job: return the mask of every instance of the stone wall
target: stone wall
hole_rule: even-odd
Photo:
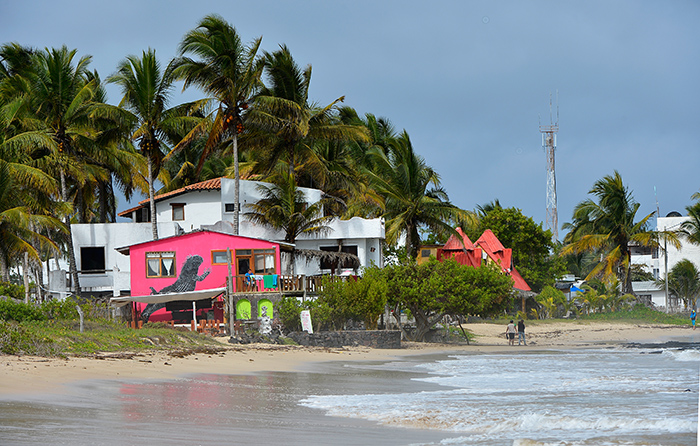
[[[383,349],[392,349],[401,348],[401,335],[400,331],[370,330],[360,330],[356,331],[347,331],[325,332],[310,334],[306,332],[294,332],[287,335],[297,343],[306,346],[317,346],[333,348],[337,348],[345,346],[362,346]]]

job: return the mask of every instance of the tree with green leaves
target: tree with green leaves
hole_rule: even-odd
[[[452,260],[448,260],[441,262],[433,259],[419,265],[410,261],[388,266],[383,269],[388,294],[387,299],[389,304],[394,310],[394,314],[398,315],[402,309],[408,309],[416,322],[416,329],[412,340],[422,341],[431,328],[447,314],[463,316],[468,315],[490,316],[499,313],[512,304],[512,279],[495,268],[488,266],[477,268],[462,265]]]
[[[654,215],[654,211],[635,222],[640,205],[635,201],[631,193],[624,184],[621,176],[616,170],[613,175],[609,175],[595,182],[589,193],[595,197],[597,201],[589,198],[577,204],[574,210],[572,222],[562,226],[569,231],[564,241],[563,255],[574,253],[593,252],[601,256],[602,260],[589,274],[587,279],[601,275],[605,277],[616,276],[622,285],[623,294],[633,294],[631,276],[629,272],[631,263],[630,243],[652,247],[658,246],[659,234],[648,230],[648,221]]]
[[[668,286],[669,292],[673,294],[678,298],[682,300],[686,309],[691,308],[696,308],[697,299],[700,292],[700,272],[693,262],[687,259],[683,259],[675,264],[668,273]],[[658,279],[655,284],[661,289],[665,289],[666,283],[666,279]]]
[[[91,56],[84,56],[76,60],[77,50],[70,50],[64,46],[60,48],[47,49],[33,53],[31,73],[27,74],[27,83],[30,89],[27,98],[29,102],[28,110],[32,115],[32,123],[27,125],[27,136],[35,138],[42,136],[49,137],[52,143],[28,146],[33,150],[32,158],[36,158],[36,165],[46,172],[58,177],[60,182],[60,200],[65,203],[72,202],[73,211],[77,210],[76,201],[80,199],[79,190],[88,182],[98,179],[105,180],[109,173],[95,161],[99,148],[95,145],[93,120],[90,115],[94,105],[94,98],[98,81],[89,74],[88,67],[91,60]],[[67,212],[64,216],[68,230],[69,268],[76,294],[80,294],[80,285],[72,239],[70,233],[71,215]],[[69,187],[72,183],[78,192],[71,200],[69,196]]]
[[[312,69],[310,65],[302,69],[293,58],[289,49],[283,44],[278,51],[263,54],[264,72],[264,85],[256,97],[248,114],[248,124],[251,131],[246,137],[246,143],[249,149],[254,151],[258,162],[259,172],[265,174],[274,170],[280,160],[288,169],[290,174],[295,176],[298,184],[302,186],[319,186],[324,180],[323,161],[316,149],[317,144],[332,142],[344,143],[356,140],[368,140],[366,129],[359,125],[343,123],[339,118],[339,104],[344,101],[343,95],[324,107],[310,101],[309,95]]]
[[[686,210],[690,218],[682,223],[680,229],[680,233],[690,242],[697,245],[700,245],[700,193],[695,193],[691,198],[697,201],[694,204],[686,207]]]
[[[10,260],[25,253],[32,258],[40,261],[39,249],[34,242],[38,242],[40,247],[49,247],[58,251],[56,244],[41,233],[41,229],[57,229],[67,232],[66,227],[57,219],[44,213],[39,209],[33,208],[37,201],[31,198],[40,194],[52,195],[56,192],[57,186],[54,180],[39,170],[26,165],[10,163],[0,159],[0,279],[5,282],[9,282],[9,270]]]
[[[367,329],[376,330],[379,318],[384,311],[387,297],[387,285],[379,268],[366,268],[362,277],[355,279],[340,280],[336,277],[325,278],[323,287],[319,295],[318,300],[332,310],[333,316],[337,326],[341,327],[349,320],[363,322]]]
[[[192,103],[169,107],[175,78],[172,71],[174,67],[171,63],[163,70],[156,57],[155,50],[150,49],[143,52],[141,57],[130,55],[118,65],[117,72],[108,78],[108,82],[114,83],[121,87],[123,96],[117,109],[102,108],[101,116],[110,115],[128,129],[129,139],[136,141],[138,148],[147,161],[147,179],[153,239],[158,239],[157,219],[154,197],[155,193],[154,182],[165,156],[179,146],[188,144],[196,133],[196,127],[202,120],[190,113],[202,104]]]
[[[329,229],[328,225],[334,217],[323,215],[323,208],[330,198],[324,198],[314,203],[310,203],[302,190],[297,185],[294,177],[286,169],[282,168],[271,178],[272,184],[259,184],[258,189],[262,195],[261,199],[254,203],[249,204],[251,211],[244,214],[251,222],[263,225],[282,232],[284,242],[293,244],[300,235],[310,235],[326,233]],[[288,263],[291,270],[294,258],[292,254],[292,260]]]
[[[538,292],[546,286],[552,286],[556,280],[566,273],[563,259],[554,255],[555,245],[553,241],[551,231],[543,229],[541,224],[536,224],[532,218],[524,216],[521,210],[514,207],[504,209],[496,199],[495,204],[486,205],[479,207],[476,213],[479,217],[475,225],[468,225],[465,232],[472,241],[476,241],[486,229],[490,229],[502,243],[504,247],[512,249],[513,265],[534,291]]]
[[[367,172],[373,187],[383,199],[384,210],[383,215],[386,221],[386,239],[388,244],[395,244],[401,236],[405,237],[406,252],[410,258],[415,258],[421,243],[419,232],[424,227],[436,232],[455,233],[451,223],[467,213],[451,203],[446,192],[440,185],[440,178],[436,171],[427,165],[422,157],[415,153],[408,134],[404,131],[390,146],[388,154],[377,149],[372,152],[374,169]]]
[[[235,207],[233,224],[235,235],[239,230],[239,182],[238,137],[244,130],[245,114],[252,102],[253,97],[259,88],[263,65],[256,57],[262,38],[255,39],[248,45],[244,44],[235,28],[218,15],[208,15],[200,21],[197,27],[184,35],[179,47],[180,57],[175,61],[177,77],[185,81],[184,87],[197,86],[210,97],[209,102],[216,103],[208,132],[208,137],[196,169],[196,176],[200,173],[209,154],[230,146],[232,150],[234,170],[234,201]]]

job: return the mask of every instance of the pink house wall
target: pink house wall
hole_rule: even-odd
[[[188,257],[192,255],[198,255],[202,257],[203,261],[198,270],[200,276],[209,268],[210,274],[201,281],[196,283],[196,290],[212,289],[225,286],[228,269],[226,264],[212,264],[212,251],[231,249],[232,261],[232,274],[236,274],[235,249],[275,249],[275,273],[280,274],[280,253],[279,244],[268,241],[207,231],[199,231],[180,236],[147,242],[130,247],[131,285],[131,296],[142,296],[151,294],[151,287],[158,291],[174,283],[179,275]],[[162,278],[147,278],[146,273],[146,253],[169,251],[175,252],[176,277]]]

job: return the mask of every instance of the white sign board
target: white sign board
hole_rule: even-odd
[[[311,334],[313,333],[312,323],[311,322],[310,311],[308,310],[302,310],[300,315],[301,319],[302,326],[302,330],[307,332]]]

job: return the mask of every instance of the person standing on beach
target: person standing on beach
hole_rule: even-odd
[[[515,337],[516,329],[514,325],[513,320],[510,320],[509,324],[507,325],[506,332],[506,336],[509,342],[509,345],[515,345],[514,342]]]
[[[694,331],[696,327],[696,311],[697,310],[693,309],[691,311],[690,317],[693,329]]]
[[[517,326],[518,338],[518,345],[521,345],[521,340],[523,344],[524,345],[528,345],[526,344],[525,335],[525,325],[523,319],[520,319]]]

